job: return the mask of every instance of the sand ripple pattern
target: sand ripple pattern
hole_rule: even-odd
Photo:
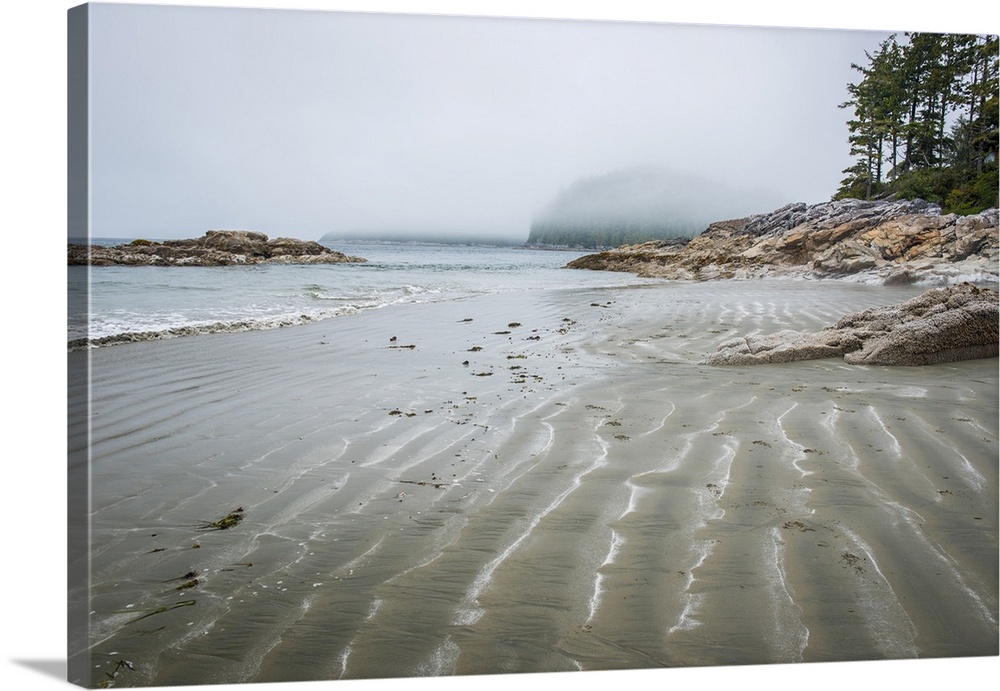
[[[846,312],[905,299],[913,290],[786,282],[737,282],[570,292],[548,291],[372,313],[326,325],[138,344],[93,352],[93,665],[98,672],[123,655],[136,665],[130,684],[169,684],[521,672],[997,654],[997,378],[995,361],[975,361],[920,368],[860,368],[832,360],[748,368],[712,368],[697,363],[733,334],[819,328]],[[231,531],[197,532],[194,524],[245,507],[246,519]],[[133,614],[186,598],[197,602],[133,623]],[[181,595],[169,580],[196,569],[199,585]]]

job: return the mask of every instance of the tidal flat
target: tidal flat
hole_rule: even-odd
[[[923,289],[817,281],[711,281],[575,291],[547,290],[387,308],[290,328],[151,341],[68,353],[71,374],[90,360],[90,422],[71,429],[71,447],[90,435],[90,588],[69,594],[89,607],[89,683],[140,686],[622,669],[998,655],[998,372],[995,358],[921,367],[850,366],[838,359],[746,367],[713,367],[700,363],[725,340],[751,333],[821,329],[848,312],[909,299]],[[86,381],[71,379],[70,401],[81,400]]]

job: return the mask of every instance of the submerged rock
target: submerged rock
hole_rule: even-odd
[[[684,246],[653,242],[628,246],[582,257],[566,265],[571,268],[632,272],[642,276],[681,279],[751,278],[773,276],[838,277],[858,276],[891,283],[949,283],[972,279],[998,280],[998,209],[991,209],[971,216],[942,215],[939,207],[922,200],[870,201],[847,199],[808,206],[801,203],[788,205],[769,213],[714,223]]]
[[[211,266],[278,263],[351,263],[366,262],[364,258],[346,255],[315,242],[282,237],[273,239],[262,233],[250,231],[213,230],[196,239],[168,240],[161,242],[138,240],[113,247],[69,244],[68,249],[68,264],[76,265],[108,266],[113,265],[154,266]]]
[[[848,364],[879,365],[923,365],[997,356],[1000,315],[997,292],[967,284],[956,286],[932,289],[902,304],[875,308],[845,316],[832,326],[813,333],[787,330],[763,336],[750,336],[726,341],[704,362],[711,365],[745,365],[789,362],[842,356]]]

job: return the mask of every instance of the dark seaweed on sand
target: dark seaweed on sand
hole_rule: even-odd
[[[243,508],[239,507],[220,519],[209,523],[204,524],[198,527],[199,530],[225,530],[236,526],[243,520],[245,513]]]

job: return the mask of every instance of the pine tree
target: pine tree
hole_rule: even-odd
[[[846,85],[850,99],[840,107],[853,109],[854,117],[848,120],[848,142],[856,163],[844,171],[847,175],[835,196],[872,198],[889,192],[905,196],[921,195],[967,213],[996,204],[997,154],[997,37],[953,34],[907,33],[901,45],[893,35],[881,43],[875,54],[866,52],[867,64],[851,66],[861,75],[860,81]]]

